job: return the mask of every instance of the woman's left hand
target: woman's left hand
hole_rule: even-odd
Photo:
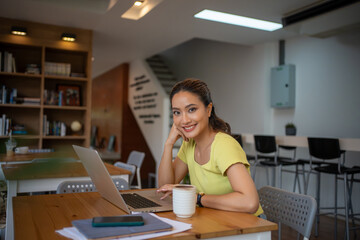
[[[166,184],[162,186],[158,189],[157,188],[157,193],[162,193],[165,195],[160,198],[162,200],[166,198],[167,197],[172,194],[172,190],[173,190],[175,184]]]

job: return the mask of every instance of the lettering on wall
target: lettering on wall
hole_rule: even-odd
[[[149,112],[154,111],[159,111],[155,108],[157,107],[156,100],[156,96],[157,98],[158,94],[157,92],[146,92],[146,84],[150,83],[150,79],[145,76],[147,75],[142,75],[134,78],[134,83],[130,85],[130,88],[135,88],[135,94],[133,97],[134,101],[134,105],[133,109],[136,114],[138,114],[139,118],[142,119],[145,124],[154,124],[156,119],[160,119],[160,114],[155,112],[151,113]],[[146,113],[143,112],[147,109]]]

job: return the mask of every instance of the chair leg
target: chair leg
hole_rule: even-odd
[[[282,233],[281,235],[282,230],[282,226],[281,222],[278,222],[278,240],[281,240],[282,236],[281,238]]]
[[[270,185],[270,181],[269,177],[268,168],[265,168],[266,170],[267,184],[268,185]]]
[[[345,224],[346,224],[345,228],[345,232],[346,240],[348,240],[350,239],[349,232],[349,210],[348,201],[351,201],[351,195],[348,195],[347,190],[348,186],[347,181],[347,174],[345,173],[343,174],[344,180],[344,193],[345,211]]]
[[[352,227],[355,227],[355,219],[354,212],[352,204],[352,193],[354,178],[354,174],[352,174],[351,177],[350,184],[346,178],[348,189],[347,187],[348,194],[348,199],[349,199],[348,203],[348,207],[351,215],[348,217],[352,216]],[[354,239],[357,239],[357,231],[354,231]],[[349,230],[350,232],[350,229]]]
[[[279,187],[281,190],[282,186],[282,165],[281,164],[278,168],[279,170],[278,171],[278,175]]]
[[[318,230],[320,219],[320,172],[318,172],[317,175],[317,187],[316,194],[317,208],[317,212],[315,222],[315,237],[318,237]],[[309,173],[310,175],[310,172]]]
[[[296,190],[296,184],[298,180],[299,182],[298,175],[298,165],[295,165],[296,169],[295,170],[295,175],[293,187],[293,192],[297,191]]]
[[[335,221],[335,239],[337,239],[337,214],[338,216],[337,211],[337,175],[335,175],[335,205],[334,209]],[[345,201],[346,203],[346,200]]]

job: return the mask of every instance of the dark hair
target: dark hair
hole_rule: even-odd
[[[197,95],[205,106],[206,107],[211,103],[213,103],[211,97],[210,91],[205,82],[203,82],[203,81],[196,79],[189,78],[179,82],[174,85],[170,94],[170,101],[172,105],[172,100],[175,94],[182,91],[189,92],[194,94]],[[209,118],[209,123],[213,130],[216,130],[231,134],[231,129],[229,124],[217,116],[215,112],[214,103],[212,106],[211,114]]]

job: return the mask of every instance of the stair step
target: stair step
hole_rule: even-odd
[[[154,74],[160,79],[158,80],[166,80],[164,79],[168,80],[175,79],[174,75],[173,74],[159,73],[155,74],[157,73]]]
[[[156,67],[160,67],[167,68],[167,67],[163,62],[153,61],[147,61],[147,62],[150,66],[151,68]]]
[[[155,69],[153,67],[153,72],[157,75],[162,75],[162,74],[166,75],[170,75],[173,76],[174,74],[168,69],[161,69],[163,70]]]
[[[174,79],[159,79],[160,83],[164,86],[171,86],[171,87],[175,85],[177,81],[176,81],[175,77]]]

